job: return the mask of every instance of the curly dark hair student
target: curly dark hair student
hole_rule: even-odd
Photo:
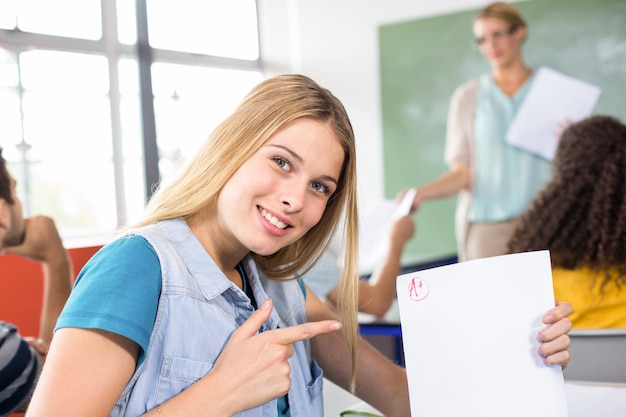
[[[592,116],[570,126],[563,132],[553,164],[553,177],[521,218],[516,230],[509,243],[509,251],[516,252],[546,249],[550,250],[553,267],[568,269],[587,267],[604,277],[600,287],[605,287],[611,280],[615,280],[618,288],[626,284],[626,126],[615,118],[608,116]]]

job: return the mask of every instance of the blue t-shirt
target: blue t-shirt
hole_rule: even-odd
[[[138,344],[141,349],[137,367],[143,362],[154,326],[161,288],[161,270],[158,257],[152,246],[142,236],[130,236],[112,242],[101,249],[88,261],[79,274],[71,294],[57,322],[55,330],[67,327],[100,329],[124,336]]]
[[[56,325],[56,329],[67,327],[100,329],[124,336],[136,342],[141,349],[137,367],[141,365],[145,357],[154,325],[161,289],[161,269],[159,259],[154,249],[146,239],[140,236],[129,236],[112,242],[101,249],[88,261],[77,277],[74,288]],[[287,395],[278,398],[279,415],[288,417],[290,413]],[[299,281],[304,293],[304,282]]]

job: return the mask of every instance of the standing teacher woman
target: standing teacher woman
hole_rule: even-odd
[[[529,89],[533,78],[533,70],[526,65],[522,56],[522,47],[527,35],[526,22],[513,4],[499,2],[488,5],[477,13],[473,23],[474,43],[491,66],[491,72],[463,84],[453,94],[448,116],[445,160],[450,169],[432,182],[419,186],[412,208],[417,209],[423,201],[451,196],[458,193],[456,220],[456,231],[459,261],[499,255],[507,253],[506,244],[513,231],[518,217],[550,177],[550,161],[511,145],[505,139],[506,132]]]

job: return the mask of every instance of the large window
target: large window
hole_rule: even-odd
[[[65,239],[109,236],[119,227],[138,219],[154,185],[173,176],[206,138],[210,132],[236,105],[250,88],[262,80],[255,0],[117,0],[0,0],[0,146],[18,185],[26,215],[47,214],[55,219]]]

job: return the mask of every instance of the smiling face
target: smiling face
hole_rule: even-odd
[[[524,26],[516,26],[503,20],[495,18],[479,18],[474,22],[473,29],[475,38],[482,54],[492,67],[497,68],[504,68],[512,65],[521,60],[521,47],[526,35],[526,30]]]
[[[269,255],[301,238],[321,219],[329,199],[336,190],[344,159],[344,152],[329,124],[315,120],[303,118],[289,124],[274,135],[234,173],[220,192],[217,204],[219,228],[224,235],[233,239],[246,250],[262,255]]]

